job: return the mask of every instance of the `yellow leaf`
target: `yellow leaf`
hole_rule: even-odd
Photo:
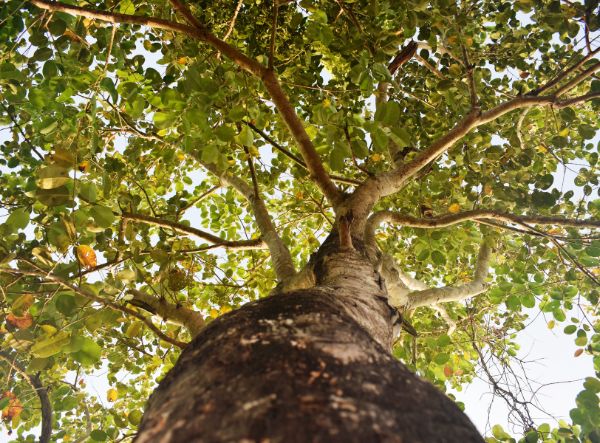
[[[547,324],[548,329],[553,329],[555,325],[555,321],[554,320],[550,320]]]
[[[547,152],[547,148],[543,145],[538,145],[536,149],[539,150],[537,151],[541,153],[545,153]]]
[[[44,333],[50,336],[56,333],[57,332],[57,328],[51,325],[45,324],[41,325],[40,324],[40,328],[44,331]]]
[[[111,388],[107,390],[107,394],[106,394],[108,403],[109,402],[114,402],[117,400],[118,396],[118,392],[116,389],[112,388]]]
[[[143,326],[142,322],[138,321],[133,321],[128,327],[125,333],[126,336],[130,338],[138,337],[142,331]]]
[[[80,162],[78,166],[78,170],[83,173],[87,172],[89,169],[89,165],[90,165],[89,161],[85,160],[85,161]]]
[[[569,128],[565,128],[561,130],[558,134],[560,136],[565,137],[569,135]]]
[[[209,313],[210,317],[213,318],[217,318],[219,316],[219,312],[215,309],[211,309]]]
[[[460,205],[456,203],[452,203],[448,208],[449,212],[453,214],[460,212]]]
[[[97,265],[97,261],[95,252],[90,246],[86,245],[78,245],[76,251],[77,257],[82,266],[89,269],[93,268]]]
[[[232,310],[231,306],[225,305],[223,305],[220,310],[220,313],[223,314],[224,314],[231,311]]]
[[[375,162],[377,162],[381,160],[382,159],[382,155],[378,153],[374,153],[376,154],[371,155],[371,160]]]
[[[177,158],[179,161],[183,161],[185,158],[185,154],[181,152],[178,152],[177,154]]]

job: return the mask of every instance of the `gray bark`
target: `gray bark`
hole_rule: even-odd
[[[316,286],[273,296],[251,303],[212,322],[185,349],[176,365],[166,376],[149,400],[136,442],[405,442],[484,442],[473,425],[454,403],[436,388],[414,375],[390,354],[395,312],[387,303],[385,284],[370,262],[356,250],[338,252],[330,240],[311,260],[315,271]]]

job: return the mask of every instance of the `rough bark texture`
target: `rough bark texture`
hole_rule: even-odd
[[[318,286],[262,299],[215,320],[185,349],[176,365],[165,378],[150,399],[136,441],[140,443],[153,442],[424,442],[483,442],[482,438],[468,419],[451,400],[431,385],[417,378],[390,354],[393,314],[386,302],[385,288],[379,275],[363,257],[354,251],[320,254],[314,259]]]

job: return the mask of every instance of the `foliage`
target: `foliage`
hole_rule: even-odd
[[[0,345],[48,387],[54,414],[54,438],[69,442],[88,435],[94,441],[115,440],[134,433],[145,401],[158,380],[175,363],[180,349],[170,340],[189,341],[188,329],[151,315],[129,290],[136,289],[200,313],[207,321],[272,291],[276,277],[267,250],[223,248],[229,242],[257,239],[262,233],[245,198],[217,175],[227,174],[257,185],[271,217],[297,268],[305,263],[331,229],[336,215],[298,156],[296,144],[264,85],[223,53],[184,34],[132,24],[114,24],[61,12],[45,11],[20,0],[6,0],[0,7],[0,123],[3,127],[0,163],[0,199],[4,218],[0,228],[2,334]],[[235,2],[198,0],[188,4],[196,17],[213,33],[266,66],[271,63],[324,164],[344,190],[394,166],[388,150],[390,143],[404,148],[399,162],[408,163],[470,112],[474,89],[481,109],[489,109],[508,98],[524,96],[555,77],[598,45],[598,4],[539,0],[457,2],[364,0],[281,2],[274,18],[274,4],[265,0]],[[593,355],[595,376],[600,375],[600,324],[598,320],[600,239],[589,230],[564,227],[525,229],[525,234],[470,222],[436,230],[387,225],[376,234],[380,246],[408,271],[431,286],[455,285],[470,280],[482,234],[496,241],[489,291],[466,302],[446,304],[446,313],[458,326],[450,336],[446,319],[432,308],[420,308],[409,316],[419,338],[403,335],[394,348],[396,355],[440,388],[457,388],[473,379],[480,365],[480,350],[488,349],[507,366],[518,351],[517,336],[534,310],[547,314],[552,325],[573,336],[577,352]],[[570,106],[529,108],[509,113],[470,132],[400,191],[378,201],[376,209],[390,209],[421,218],[482,208],[510,213],[596,219],[600,217],[597,128],[600,99]],[[570,420],[554,430],[523,420],[516,441],[598,441],[600,422],[598,377],[588,377],[574,404]],[[23,441],[42,420],[37,398],[24,379],[1,362],[0,377],[12,380],[10,391],[0,402],[5,409],[14,398],[26,407],[4,422]],[[168,1],[123,0],[119,2],[97,0],[84,5],[102,11],[179,20]],[[391,76],[388,63],[411,39],[421,43],[415,57]],[[87,374],[105,373],[111,389],[100,399],[84,389]],[[575,87],[569,97],[600,92],[600,79],[590,78]],[[489,441],[515,441],[499,427],[494,427]],[[381,83],[389,83],[389,100],[374,103]],[[217,236],[222,242],[199,238],[189,226]],[[37,272],[45,275],[17,275],[8,268]],[[51,274],[72,287],[42,277]],[[591,56],[582,70],[599,61]]]

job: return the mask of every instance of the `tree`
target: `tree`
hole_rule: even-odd
[[[137,441],[250,441],[483,441],[472,424],[441,390],[460,387],[481,371],[507,405],[521,441],[597,441],[600,424],[600,324],[598,320],[599,222],[597,119],[600,97],[597,1],[518,0],[513,2],[389,1],[265,1],[243,2],[122,1],[68,2],[6,0],[0,8],[2,57],[0,76],[3,135],[0,188],[6,218],[0,228],[1,282],[3,318],[0,370],[10,386],[0,401],[5,422],[23,441],[41,423],[41,441],[122,440],[139,433]],[[557,429],[532,421],[536,400],[506,384],[519,349],[515,337],[535,310],[575,337],[576,355],[592,354],[596,376],[587,378],[567,421]],[[85,389],[85,376],[105,370],[109,385],[104,405]],[[489,441],[510,441],[510,435],[495,425]],[[500,378],[490,367],[493,362],[505,372]]]

